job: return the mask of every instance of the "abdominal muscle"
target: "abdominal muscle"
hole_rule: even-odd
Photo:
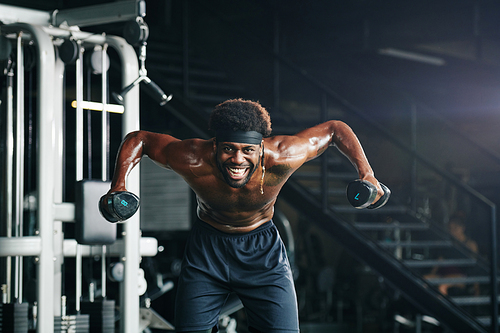
[[[274,201],[265,205],[260,209],[252,211],[241,212],[221,211],[215,210],[202,201],[198,197],[198,211],[197,211],[199,219],[209,224],[220,231],[227,233],[244,233],[249,232],[257,228],[261,225],[269,221],[273,217],[274,211]]]

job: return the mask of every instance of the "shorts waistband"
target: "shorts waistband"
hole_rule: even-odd
[[[223,232],[217,229],[211,225],[197,218],[194,223],[193,228],[199,228],[204,230],[204,232],[209,232],[209,233],[224,237],[231,237],[235,238],[248,236],[250,235],[254,235],[274,227],[274,224],[272,220],[267,221],[255,229],[251,231],[243,233],[229,233]]]

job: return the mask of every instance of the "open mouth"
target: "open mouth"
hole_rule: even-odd
[[[239,180],[244,178],[248,172],[249,168],[249,167],[226,167],[226,171],[227,170],[230,177],[235,180]]]

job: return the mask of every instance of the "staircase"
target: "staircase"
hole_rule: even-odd
[[[490,263],[484,258],[477,255],[451,236],[444,227],[438,225],[421,212],[404,202],[404,198],[395,193],[387,205],[379,210],[357,210],[346,204],[345,191],[346,183],[358,177],[344,156],[330,148],[322,157],[308,163],[298,170],[283,189],[281,196],[311,221],[316,223],[357,257],[386,279],[391,286],[397,289],[425,315],[436,318],[442,327],[457,332],[486,332],[497,329],[491,325],[492,304]],[[215,105],[228,99],[237,97],[250,98],[245,87],[232,83],[224,73],[211,67],[210,62],[190,57],[188,64],[182,54],[182,47],[153,41],[148,44],[148,59],[147,66],[150,77],[169,93],[174,93],[174,99],[165,107],[197,136],[209,138],[206,128],[209,113]],[[316,122],[314,118],[306,122],[298,122],[279,113],[276,118],[272,113],[274,128],[279,130]],[[459,270],[464,275],[451,277],[428,276],[433,268]],[[463,285],[464,288],[451,288],[447,295],[440,294],[438,287],[443,284]],[[145,129],[158,130],[152,123]]]
[[[356,172],[343,172],[345,167],[337,162],[328,162],[328,184],[338,184],[327,192],[329,213],[349,223],[353,228],[348,230],[357,233],[373,246],[371,250],[380,253],[381,257],[395,259],[402,265],[392,269],[406,269],[411,277],[438,292],[427,297],[436,297],[450,306],[466,313],[469,318],[477,324],[476,328],[461,326],[452,328],[453,331],[474,332],[488,331],[491,324],[491,277],[489,262],[475,253],[455,238],[443,227],[438,226],[430,220],[414,212],[409,206],[399,203],[397,197],[393,197],[387,205],[377,210],[359,210],[345,204],[345,187],[348,181],[357,178]],[[306,171],[299,170],[292,178],[296,183],[299,192],[310,193],[316,202],[316,208],[309,207],[302,213],[310,215],[309,210],[321,210],[321,186],[321,161],[308,165]],[[325,223],[319,222],[339,241],[352,251],[359,251],[351,241],[345,241],[345,236],[339,234],[337,230]],[[362,250],[357,256],[381,275],[390,280],[390,276],[394,272],[388,272],[384,269],[377,269],[372,260],[368,260]],[[284,191],[282,195],[291,200],[297,201],[295,208],[305,201],[305,196],[299,200],[295,199],[300,193],[291,194]],[[321,157],[330,161],[344,160],[336,151],[327,151],[329,155]],[[430,313],[431,304],[422,305],[422,314],[439,317],[439,315]],[[402,291],[417,287],[394,281],[394,285],[399,285]],[[446,295],[439,293],[439,286],[445,284],[451,285]],[[448,273],[440,276],[430,274],[433,269]],[[338,173],[332,172],[335,168],[340,169]],[[445,327],[449,324],[443,323]]]

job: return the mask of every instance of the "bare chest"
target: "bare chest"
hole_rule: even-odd
[[[222,212],[243,213],[249,213],[261,210],[271,202],[273,202],[277,194],[273,194],[271,190],[263,188],[263,194],[261,191],[260,184],[247,183],[243,188],[232,188],[225,184],[215,182],[209,186],[200,186],[202,187],[191,186],[197,195],[199,202],[209,209]]]
[[[234,188],[216,177],[191,179],[189,184],[197,196],[198,206],[198,217],[207,222],[212,222],[212,226],[239,226],[237,227],[257,225],[272,218],[274,210],[273,209],[277,194],[270,189],[263,188],[264,194],[260,192],[260,181],[251,180],[244,186],[240,188]]]

